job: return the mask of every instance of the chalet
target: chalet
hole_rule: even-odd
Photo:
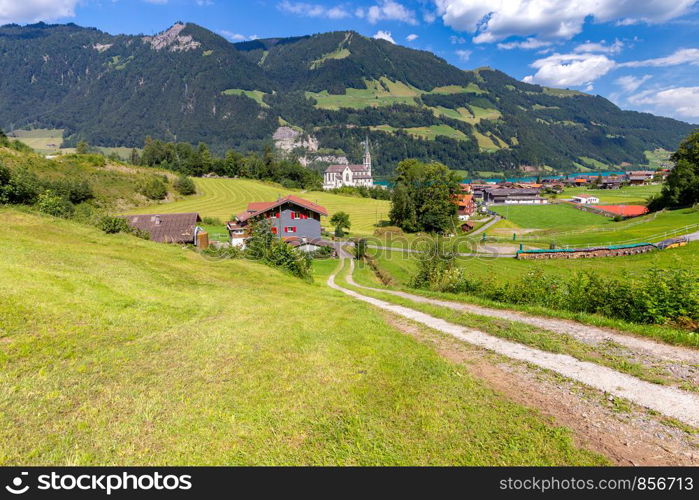
[[[602,189],[620,189],[625,179],[618,177],[609,177],[603,179],[599,186]]]
[[[584,204],[597,204],[600,202],[599,198],[593,195],[583,194],[575,196],[573,196],[572,199],[575,203]]]
[[[125,216],[128,225],[133,228],[149,234],[151,241],[166,243],[189,244],[198,244],[197,237],[199,233],[203,233],[203,229],[197,225],[202,221],[198,213],[177,213],[175,214],[146,214]]]
[[[467,184],[460,184],[460,193],[456,195],[457,214],[459,220],[464,221],[468,220],[476,211],[477,206],[473,196],[471,186]]]
[[[628,173],[629,184],[634,185],[645,185],[651,183],[656,175],[656,171],[633,171]]]
[[[373,187],[371,152],[370,154],[368,138],[365,142],[365,152],[363,165],[332,165],[327,168],[324,173],[323,189],[327,190],[339,188],[346,186],[357,187]]]
[[[250,224],[256,221],[265,220],[270,222],[272,233],[285,240],[316,241],[321,241],[321,216],[328,216],[326,208],[294,195],[290,195],[271,202],[256,202],[250,203],[245,211],[237,215],[234,221],[227,224],[232,246],[244,247],[249,234]]]
[[[547,204],[548,200],[540,196],[540,189],[534,189],[499,188],[486,188],[483,193],[483,202],[490,204]]]

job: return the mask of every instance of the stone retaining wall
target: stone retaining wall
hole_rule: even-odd
[[[558,250],[535,252],[519,252],[515,258],[525,260],[548,259],[574,259],[585,258],[608,257],[634,255],[651,252],[657,250],[656,246],[650,244],[633,247],[617,248],[594,248],[566,250]]]

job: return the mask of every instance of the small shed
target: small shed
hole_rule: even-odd
[[[164,243],[197,244],[197,234],[203,229],[197,225],[202,221],[198,213],[178,213],[174,214],[150,214],[130,215],[125,217],[130,227],[148,233],[152,241]]]

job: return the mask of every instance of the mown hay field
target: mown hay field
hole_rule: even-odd
[[[245,179],[195,178],[198,193],[183,200],[172,203],[163,203],[137,209],[131,213],[174,213],[197,212],[203,217],[215,217],[224,222],[245,209],[250,201],[272,201],[289,194],[293,194],[323,206],[328,210],[330,216],[321,220],[324,226],[329,227],[328,219],[336,212],[343,211],[349,213],[352,226],[351,234],[372,234],[378,221],[387,219],[390,206],[388,201],[332,194],[319,191],[308,192],[284,188],[280,185]]]

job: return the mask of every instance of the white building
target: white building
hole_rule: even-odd
[[[324,173],[324,178],[323,189],[328,190],[347,186],[360,187],[358,186],[373,187],[371,155],[369,149],[368,138],[365,143],[365,148],[364,161],[363,165],[332,165],[327,168]]]
[[[591,195],[586,195],[585,194],[581,195],[573,196],[572,200],[577,203],[582,204],[598,204],[600,201],[598,197]]]

